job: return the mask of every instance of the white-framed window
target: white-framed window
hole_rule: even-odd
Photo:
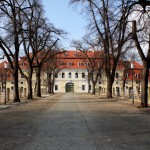
[[[82,78],[85,78],[85,74],[86,73],[82,72]]]
[[[58,88],[58,85],[55,85],[55,89],[57,92]]]
[[[82,85],[82,91],[85,91],[85,85]]]
[[[78,78],[78,73],[75,73],[75,78]]]
[[[65,78],[65,74],[66,73],[62,72],[62,78]]]
[[[78,66],[82,66],[82,62],[78,62]]]
[[[69,78],[71,78],[71,72],[69,72]]]
[[[25,78],[24,77],[21,73],[21,78]]]
[[[55,78],[58,78],[58,73],[55,73]]]
[[[11,90],[12,91],[13,91],[14,87],[12,85]]]
[[[119,73],[116,72],[116,78],[119,78]]]

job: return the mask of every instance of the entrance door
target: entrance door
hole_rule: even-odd
[[[67,83],[66,86],[66,92],[74,92],[74,84],[72,83]]]

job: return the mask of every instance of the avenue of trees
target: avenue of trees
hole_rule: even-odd
[[[116,69],[120,58],[125,57],[129,52],[132,48],[137,49],[143,63],[143,69],[141,81],[142,85],[141,90],[142,88],[141,95],[141,107],[148,107],[148,100],[147,102],[148,96],[147,92],[148,90],[148,77],[149,73],[150,55],[150,48],[148,48],[148,52],[144,52],[146,51],[145,46],[142,50],[143,43],[149,45],[149,39],[148,35],[149,31],[149,8],[150,2],[145,0],[119,0],[115,1],[109,0],[70,0],[70,4],[78,6],[80,4],[82,11],[86,16],[88,21],[87,26],[87,33],[86,37],[91,40],[93,44],[91,45],[84,40],[85,38],[81,41],[73,41],[75,47],[80,50],[84,52],[82,45],[86,45],[89,49],[96,46],[100,48],[98,50],[103,50],[104,60],[104,68],[107,79],[107,98],[112,98],[112,86],[114,81]],[[136,27],[136,23],[134,20],[133,27],[132,31],[131,23],[133,20],[133,18],[136,18],[140,22],[138,30]]]
[[[141,79],[141,107],[148,107],[148,81],[150,62],[149,18],[149,9],[150,1],[144,0],[116,0],[114,3],[114,0],[70,0],[70,4],[73,5],[80,4],[82,11],[87,18],[87,33],[81,41],[73,41],[74,47],[83,52],[84,56],[88,59],[90,66],[86,66],[93,85],[92,93],[95,94],[95,85],[99,77],[104,69],[107,79],[107,98],[112,98],[112,88],[114,81],[117,67],[119,60],[126,57],[127,53],[132,53],[132,49],[136,49],[140,56],[143,64],[143,69]],[[65,51],[59,51],[59,39],[66,34],[63,30],[58,29],[51,24],[44,15],[44,12],[42,4],[42,0],[2,0],[0,3],[0,29],[1,33],[0,38],[0,48],[3,52],[9,63],[9,67],[12,73],[14,85],[14,102],[19,102],[18,72],[27,80],[28,86],[28,98],[33,99],[32,78],[34,69],[36,73],[36,95],[41,98],[41,79],[40,79],[42,68],[47,74],[48,79],[47,82],[49,83],[48,92],[53,94],[54,79],[55,81],[54,74],[59,72],[58,64],[61,59],[57,59],[57,54],[63,53]],[[22,62],[26,63],[28,69],[25,73],[19,62],[20,57]],[[87,49],[93,49],[95,54],[92,58],[87,55]],[[97,54],[97,50],[101,51],[102,56]],[[137,21],[132,21],[134,17]],[[23,54],[23,57],[20,55]]]
[[[18,84],[18,72],[20,71],[23,77],[27,80],[28,86],[28,99],[33,99],[32,82],[33,68],[36,71],[37,89],[36,88],[37,93],[36,95],[40,97],[41,95],[40,79],[41,73],[41,69],[45,62],[61,52],[54,52],[54,49],[59,45],[58,41],[60,36],[64,36],[65,32],[62,30],[55,28],[47,19],[44,15],[44,12],[41,0],[4,0],[0,2],[0,18],[1,22],[0,27],[1,32],[0,39],[0,48],[3,52],[9,63],[9,67],[12,73],[14,86],[14,102],[20,102]],[[19,64],[20,57],[26,64],[28,69],[25,73],[21,68],[21,64]],[[23,54],[24,58],[20,56]]]

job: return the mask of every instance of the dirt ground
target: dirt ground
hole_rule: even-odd
[[[88,94],[81,94],[70,93],[66,94],[57,94],[47,97],[41,99],[35,100],[8,108],[0,111],[0,150],[150,150],[150,144],[149,140],[150,136],[150,121],[149,112],[144,111],[132,106],[128,103],[118,99],[114,99],[110,100],[105,98]]]

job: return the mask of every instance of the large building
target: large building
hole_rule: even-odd
[[[87,56],[81,52],[76,50],[71,50],[61,54],[57,57],[58,61],[58,65],[59,71],[52,75],[55,77],[54,88],[54,93],[76,92],[80,93],[84,93],[91,92],[92,86],[91,78],[89,73],[91,68],[90,63],[88,57],[92,60],[95,66],[95,68],[98,68],[101,63],[99,58],[100,54],[99,52],[95,53],[93,51],[89,51],[87,52]],[[139,96],[140,92],[140,85],[142,66],[138,63],[134,61],[130,61],[122,62],[124,61],[119,61],[116,72],[115,76],[115,80],[113,86],[113,94],[116,95],[120,96],[125,95],[131,97],[131,93],[134,93],[134,96]],[[101,72],[104,72],[100,74],[98,78],[97,83],[95,87],[97,92],[101,93],[105,93],[107,88],[107,79],[104,71]],[[21,90],[22,91],[26,91],[27,93],[27,83],[25,79],[19,73],[19,86]],[[47,91],[47,74],[43,71],[41,78],[42,82],[42,91]],[[13,90],[13,82],[12,77],[11,75],[7,77],[7,88],[9,88],[12,92]],[[28,67],[27,67],[25,62],[20,62],[20,64],[25,72],[28,72]],[[36,77],[34,72],[32,80],[33,84],[33,91],[34,91],[36,83]],[[2,81],[0,84],[0,89],[2,89]],[[0,67],[4,66],[2,62]],[[133,87],[133,91],[135,92],[132,92],[132,86]],[[131,63],[132,65],[133,68],[131,68]]]

